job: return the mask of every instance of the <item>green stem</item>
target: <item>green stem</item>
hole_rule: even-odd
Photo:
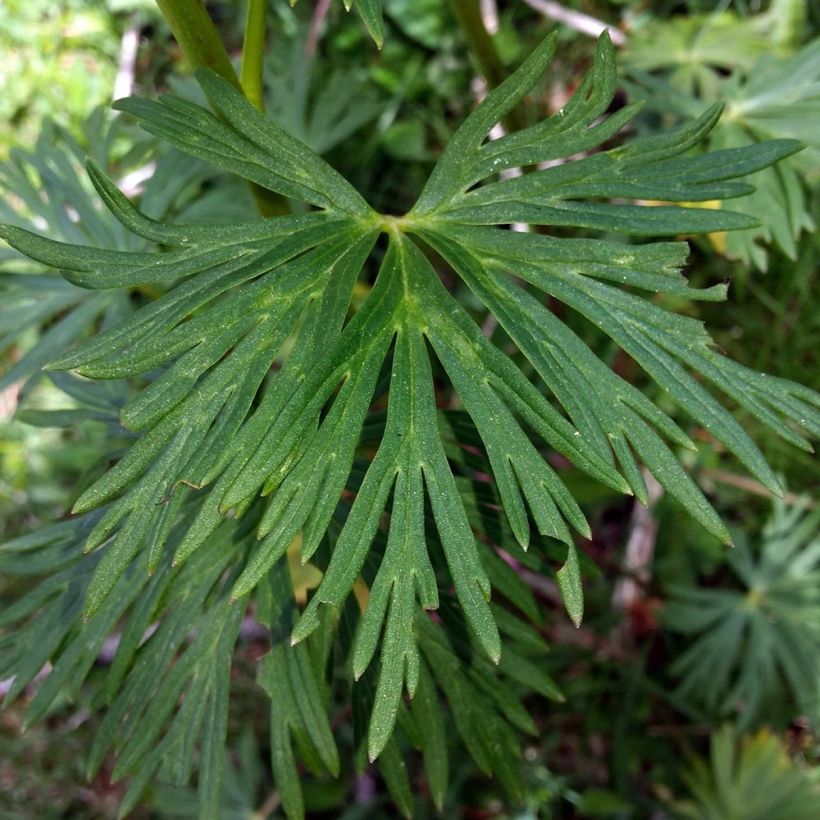
[[[450,0],[450,4],[457,21],[466,39],[470,50],[491,91],[506,79],[507,72],[500,58],[492,38],[484,26],[478,0]],[[515,109],[505,119],[505,124],[508,130],[519,130],[526,125]]]
[[[249,1],[248,24],[253,31],[246,31],[245,46],[252,57],[243,57],[243,80],[246,73],[245,66],[247,61],[248,72],[253,71],[258,78],[258,90],[256,99],[250,97],[235,71],[218,32],[205,7],[204,0],[155,0],[191,68],[207,67],[213,70],[241,91],[251,103],[261,110],[262,90],[261,67],[264,48],[264,2]],[[257,208],[263,216],[272,216],[287,213],[289,209],[285,200],[276,194],[255,184],[250,184]],[[262,6],[262,25],[256,25],[260,6]]]
[[[260,111],[264,111],[263,74],[263,62],[265,47],[266,9],[266,0],[248,0],[248,4],[243,47],[240,82],[243,92],[250,103]]]
[[[155,0],[191,68],[208,67],[242,91],[241,85],[222,42],[219,34],[204,5],[204,0]]]

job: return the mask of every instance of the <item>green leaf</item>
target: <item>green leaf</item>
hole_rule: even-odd
[[[727,113],[708,138],[710,148],[721,149],[706,156],[715,156],[764,144],[765,140],[797,139],[804,149],[789,160],[760,170],[751,180],[756,190],[730,206],[760,221],[760,226],[718,238],[713,243],[730,257],[765,271],[768,265],[768,246],[774,245],[792,260],[796,259],[797,241],[802,233],[815,228],[806,188],[814,184],[820,153],[820,41],[815,39],[791,56],[773,53],[768,35],[764,50],[744,50],[742,58],[726,48],[727,37],[718,36],[712,44],[719,46],[708,66],[700,62],[672,69],[682,53],[694,58],[698,40],[708,40],[722,30],[727,17],[711,18],[707,22],[698,17],[690,22],[696,28],[695,41],[683,50],[659,48],[654,36],[651,41],[652,59],[639,39],[631,42],[631,54],[627,57],[631,72],[630,93],[657,111],[687,117],[699,112],[704,101],[722,100]],[[764,14],[747,21],[730,21],[736,32],[731,39],[735,45],[738,41],[737,31],[748,25],[756,39],[771,25]],[[728,76],[717,71],[725,61],[738,67]],[[783,11],[771,9],[776,22]]]
[[[562,597],[568,614],[576,627],[580,626],[583,616],[583,592],[578,559],[575,547],[570,544],[567,561],[557,573],[557,578]]]
[[[420,671],[418,688],[411,704],[411,711],[421,736],[424,764],[431,795],[438,810],[442,812],[449,775],[449,766],[447,750],[444,717],[437,698],[431,675],[426,665],[422,663]]]
[[[482,104],[468,117],[448,143],[414,209],[416,214],[427,214],[439,208],[459,191],[465,174],[469,172],[469,162],[474,159],[491,128],[516,106],[541,75],[553,57],[555,50],[556,36],[552,35],[544,41],[515,73],[489,94]],[[483,178],[483,174],[472,181]]]
[[[382,13],[382,0],[355,0],[355,6],[365,25],[368,31],[379,49],[382,48],[384,40],[384,25]]]
[[[750,371],[718,352],[700,322],[668,305],[725,298],[725,285],[691,288],[682,272],[687,246],[679,241],[634,243],[629,239],[747,228],[756,222],[745,215],[692,204],[748,194],[745,178],[795,152],[790,139],[698,152],[720,117],[719,105],[678,129],[608,147],[638,110],[634,105],[607,116],[617,84],[614,51],[606,35],[599,42],[592,70],[562,111],[517,133],[488,141],[489,132],[537,83],[554,53],[555,37],[547,40],[469,116],[447,146],[414,208],[404,217],[378,215],[328,163],[245,102],[237,90],[207,71],[196,75],[215,112],[173,97],[119,104],[177,149],[294,200],[294,215],[214,225],[168,221],[163,208],[135,208],[96,164],[87,173],[129,241],[55,233],[43,239],[18,223],[1,229],[9,242],[101,299],[94,303],[50,279],[42,305],[29,297],[22,315],[0,314],[2,338],[16,338],[29,321],[57,321],[22,370],[31,373],[46,359],[89,380],[129,378],[134,387],[125,402],[91,397],[130,432],[113,465],[82,492],[73,509],[82,522],[0,551],[0,567],[26,564],[53,575],[9,619],[23,622],[22,639],[0,647],[0,668],[16,697],[49,659],[57,675],[33,710],[42,715],[62,685],[76,692],[90,666],[81,646],[94,647],[117,619],[126,620],[102,699],[110,704],[92,750],[89,769],[96,771],[111,748],[120,755],[114,775],[134,777],[123,806],[132,807],[156,776],[185,783],[199,758],[202,813],[216,812],[222,774],[230,655],[248,600],[272,636],[258,679],[271,696],[272,766],[285,811],[292,819],[305,814],[296,754],[311,774],[337,776],[341,764],[331,728],[331,669],[348,669],[355,680],[357,763],[375,759],[402,812],[414,811],[400,739],[421,744],[435,800],[441,804],[447,787],[445,731],[419,737],[417,722],[438,715],[441,692],[470,755],[482,771],[496,775],[515,803],[523,797],[517,733],[537,730],[521,700],[529,693],[560,700],[561,692],[539,663],[544,644],[512,611],[539,620],[539,606],[513,567],[516,561],[535,571],[568,553],[557,579],[570,619],[578,625],[584,612],[581,567],[574,540],[592,533],[555,453],[597,481],[646,502],[645,468],[708,530],[728,542],[726,528],[677,456],[693,440],[665,408],[678,407],[776,493],[780,484],[753,441],[707,387],[711,383],[789,441],[807,449],[820,428],[820,397],[799,385]],[[612,370],[584,340],[603,337],[630,356],[664,393],[663,409]],[[288,577],[287,560],[296,558],[321,570],[322,580],[300,612]],[[793,681],[804,681],[807,668],[793,649],[800,633],[783,629],[779,661]],[[157,290],[131,311],[105,309],[121,288]],[[757,619],[754,645],[775,646],[771,623]],[[508,230],[510,221],[548,226],[551,235]],[[377,3],[357,4],[378,37]],[[500,324],[503,348],[482,331],[488,316]],[[57,375],[68,389],[82,392],[80,376]],[[573,313],[572,326],[548,306],[552,300]],[[608,235],[564,237],[562,228]],[[515,178],[500,172],[521,166],[532,170]],[[730,618],[720,640],[739,634]],[[758,652],[749,668],[766,667]]]
[[[794,817],[810,817],[814,812],[817,799],[817,788],[805,771],[791,761],[781,741],[768,730],[764,729],[754,734],[739,736],[730,724],[712,733],[710,760],[695,758],[683,774],[692,799],[673,805],[674,812],[684,818],[693,818],[743,815],[755,820],[767,818],[778,820]]]
[[[735,715],[743,728],[753,724],[765,706],[783,701],[783,684],[802,709],[814,715],[820,700],[817,682],[820,671],[820,648],[814,631],[820,615],[820,597],[817,592],[820,575],[820,512],[799,503],[791,508],[778,501],[764,530],[762,544],[752,548],[741,539],[729,557],[729,566],[736,577],[733,586],[712,588],[674,587],[662,615],[665,625],[690,637],[690,644],[676,659],[671,671],[681,678],[679,693],[722,716]]]

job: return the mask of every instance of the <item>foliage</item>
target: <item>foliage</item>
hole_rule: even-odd
[[[627,60],[630,66],[642,71],[669,70],[673,84],[693,96],[712,97],[716,80],[715,70],[751,72],[759,59],[774,51],[786,57],[791,48],[800,41],[805,24],[805,3],[800,0],[775,0],[766,12],[759,14],[747,14],[734,10],[721,9],[709,14],[693,14],[671,18],[648,16],[630,32]]]
[[[4,157],[16,138],[28,143],[34,142],[40,122],[47,116],[59,116],[61,123],[79,127],[91,107],[108,103],[115,70],[115,59],[119,46],[118,22],[107,12],[103,3],[91,4],[84,0],[63,0],[59,4],[46,0],[7,0],[0,24],[0,79],[4,92],[0,105],[0,122],[4,123],[0,136],[0,157]]]
[[[266,64],[267,110],[270,117],[286,131],[318,154],[324,155],[378,117],[382,107],[370,86],[365,84],[356,72],[337,71],[327,77],[322,77],[319,89],[311,95],[312,76],[316,64],[305,57],[302,41],[294,38],[288,63],[284,71],[281,65]]]
[[[729,16],[691,17],[684,24],[652,26],[631,44],[626,60],[633,82],[632,95],[646,100],[655,111],[685,117],[697,116],[708,102],[725,101],[726,112],[710,137],[710,147],[721,149],[744,146],[773,138],[796,138],[808,147],[798,156],[760,172],[755,176],[756,191],[732,208],[755,217],[762,223],[757,228],[720,237],[717,245],[731,257],[764,270],[769,266],[766,245],[773,244],[793,261],[797,256],[800,233],[815,229],[806,187],[817,186],[820,146],[820,39],[813,40],[792,54],[788,47],[790,38],[771,25],[772,19],[782,19],[782,9],[773,8],[769,13],[741,22]],[[727,27],[732,27],[732,38],[726,36]]]
[[[648,500],[641,464],[710,532],[727,542],[729,531],[677,457],[693,437],[671,417],[681,411],[729,450],[773,493],[781,487],[756,445],[702,383],[711,382],[783,439],[806,450],[820,427],[820,399],[807,388],[742,367],[718,351],[696,318],[672,311],[690,301],[721,301],[726,285],[693,287],[681,273],[688,247],[675,236],[750,228],[749,216],[691,204],[743,197],[753,189],[741,179],[793,154],[801,146],[784,138],[708,153],[694,151],[719,122],[719,105],[679,129],[617,144],[638,107],[612,108],[617,83],[612,45],[603,37],[588,76],[556,115],[490,142],[486,135],[538,82],[554,54],[553,36],[473,112],[451,138],[414,207],[404,216],[377,213],[347,180],[296,137],[250,106],[228,82],[205,70],[196,77],[212,110],[176,96],[118,104],[163,142],[154,179],[135,207],[104,170],[107,149],[88,162],[89,177],[107,212],[74,173],[75,148],[15,155],[7,175],[28,199],[2,235],[23,254],[60,270],[66,283],[13,258],[7,286],[16,300],[2,317],[7,345],[34,323],[44,328],[9,380],[34,376],[47,361],[51,378],[74,402],[71,412],[48,415],[28,407],[28,420],[61,425],[85,419],[107,422],[111,440],[99,466],[77,490],[72,516],[1,547],[0,570],[32,586],[0,616],[0,678],[13,675],[7,700],[21,696],[48,662],[52,668],[28,706],[28,721],[44,718],[64,699],[78,696],[109,634],[118,632],[117,651],[92,704],[106,709],[87,764],[92,776],[116,753],[113,779],[130,778],[120,811],[133,810],[156,779],[180,790],[198,770],[199,817],[219,816],[231,703],[232,665],[247,621],[266,627],[257,682],[270,698],[270,748],[276,787],[291,818],[305,814],[307,793],[375,760],[386,787],[405,816],[415,813],[406,748],[419,749],[432,802],[448,812],[454,741],[464,745],[478,770],[496,776],[513,803],[525,799],[520,737],[539,733],[523,698],[564,699],[546,670],[541,607],[519,570],[554,574],[569,616],[579,625],[585,607],[576,537],[592,533],[572,487],[575,471],[550,465],[557,457],[611,490]],[[205,178],[207,162],[288,199],[292,213],[273,218],[204,224],[226,201],[223,183],[187,208],[187,193]],[[599,357],[601,336],[632,358],[662,390],[657,404]],[[302,89],[291,130],[329,150],[326,127],[313,129]],[[349,702],[353,737],[335,731],[334,713]],[[377,40],[376,2],[357,5]],[[41,281],[50,297],[43,310],[28,295]],[[312,593],[300,561],[322,579]],[[606,791],[589,791],[587,803],[605,802]],[[488,315],[499,323],[496,334],[483,333]],[[509,231],[509,223],[529,223],[530,233]]]
[[[814,816],[819,796],[817,785],[812,783],[804,772],[791,763],[781,743],[765,729],[739,740],[733,728],[728,724],[713,734],[711,740],[711,753],[709,763],[699,758],[694,759],[684,776],[692,795],[692,801],[675,805],[675,815],[693,820],[803,820]]]
[[[726,562],[743,589],[720,587],[680,588],[674,591],[663,613],[667,627],[695,637],[688,649],[676,657],[671,671],[682,677],[680,694],[724,715],[739,714],[742,724],[752,724],[767,705],[766,715],[776,713],[783,690],[781,677],[801,713],[817,716],[820,697],[820,509],[807,511],[801,505],[789,509],[779,501],[763,533],[758,555],[739,537],[734,548]]]
[[[91,198],[90,187],[82,171],[87,149],[64,129],[47,120],[32,151],[14,148],[7,162],[0,165],[0,184],[8,196],[0,206],[5,221],[25,227],[38,227],[56,238],[77,242],[99,242],[133,248],[141,244]],[[108,324],[115,323],[127,308],[127,302],[122,293],[92,294],[44,271],[33,276],[30,264],[11,249],[4,252],[2,284],[5,297],[0,312],[1,352],[7,350],[24,330],[37,324],[52,325],[0,380],[0,389],[39,375],[44,364],[78,340],[99,316]],[[98,160],[106,162],[117,139],[116,128],[109,128],[105,111],[98,109],[85,125],[86,145],[92,146]]]

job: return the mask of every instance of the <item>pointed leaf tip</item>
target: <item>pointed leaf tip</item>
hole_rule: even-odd
[[[315,608],[313,610],[309,605],[302,614],[291,632],[290,641],[291,646],[295,646],[308,637],[319,625],[319,620]]]
[[[576,627],[580,627],[582,622],[584,605],[583,596],[583,590],[579,563],[576,548],[570,545],[567,560],[557,574],[557,580],[567,613]]]

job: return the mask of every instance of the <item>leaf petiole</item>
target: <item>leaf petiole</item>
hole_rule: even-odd
[[[247,100],[258,110],[264,112],[263,63],[265,48],[266,18],[266,0],[249,0],[248,4],[243,45],[240,81],[242,90]]]

